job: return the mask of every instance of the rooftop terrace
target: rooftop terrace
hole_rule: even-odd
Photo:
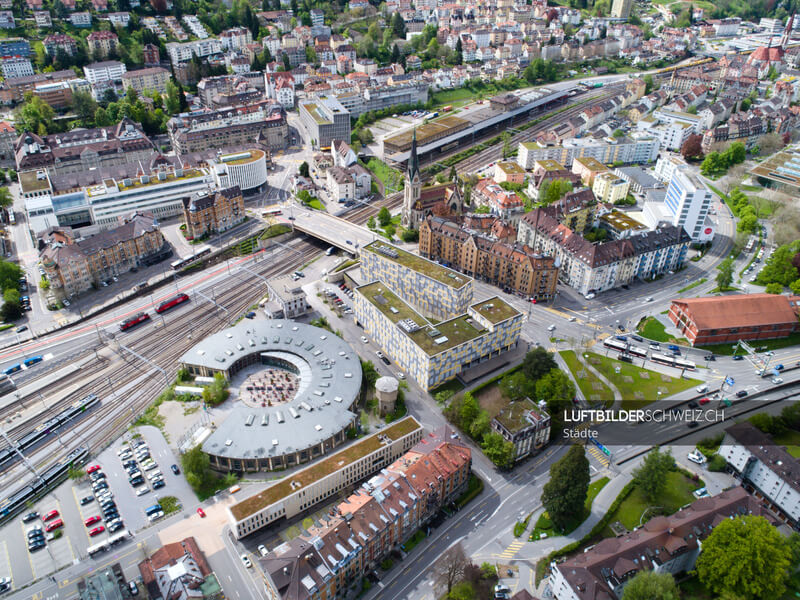
[[[310,484],[336,472],[381,448],[384,444],[377,436],[387,436],[390,440],[395,441],[412,432],[422,427],[413,417],[407,417],[370,436],[353,444],[348,447],[286,477],[282,480],[263,491],[240,502],[231,506],[231,512],[237,520],[241,520],[297,492]]]
[[[379,255],[385,259],[395,262],[447,285],[454,288],[459,289],[468,283],[470,278],[453,270],[384,242],[376,241],[363,247],[361,251],[369,251]],[[380,247],[385,247],[394,252],[388,254],[380,251]]]
[[[533,401],[528,398],[524,398],[521,400],[510,402],[503,410],[494,417],[508,430],[513,433],[522,429],[530,424],[525,415],[528,411],[533,410],[538,413],[539,409]]]

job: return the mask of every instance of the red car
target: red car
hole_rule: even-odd
[[[204,512],[202,508],[198,507],[197,510],[197,514],[200,515],[201,518],[205,518],[206,517],[206,513]]]
[[[59,516],[59,514],[58,510],[53,510],[44,515],[45,516],[41,519],[46,522],[50,520]]]
[[[700,405],[704,405],[710,402],[710,399],[707,397],[703,397],[699,402]]]
[[[93,529],[89,532],[89,537],[93,537],[105,531],[105,527],[101,525]]]
[[[90,517],[85,520],[85,526],[88,527],[100,521],[102,519],[101,518],[99,515],[97,515]]]
[[[87,468],[86,473],[90,474],[101,469],[100,465],[96,464]]]
[[[50,532],[63,526],[63,522],[60,518],[48,524],[45,528],[46,532]]]

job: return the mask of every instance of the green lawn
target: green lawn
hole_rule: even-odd
[[[637,326],[637,329],[642,336],[651,340],[668,343],[687,343],[687,340],[683,338],[675,338],[667,333],[665,329],[665,325],[657,319],[652,317],[648,317]]]
[[[441,385],[431,390],[430,393],[433,396],[440,392],[445,391],[452,391],[454,394],[459,392],[465,387],[462,383],[456,379],[452,379]]]
[[[307,205],[312,208],[317,210],[324,211],[326,210],[325,207],[318,199],[314,198]]]
[[[654,509],[648,512],[645,521],[659,514],[671,514],[675,512],[681,507],[694,501],[693,491],[705,485],[702,480],[695,481],[678,471],[672,471],[667,474],[667,481],[660,498],[654,502],[649,501],[637,486],[621,504],[612,516],[609,523],[619,521],[630,531],[635,527],[639,526],[643,513],[648,507],[655,506],[661,507],[660,512]],[[603,537],[614,537],[613,531],[607,526],[603,532]]]
[[[267,239],[281,235],[292,231],[292,229],[289,225],[281,224],[276,224],[269,227],[260,235],[260,239]]]
[[[641,407],[641,401],[649,402],[656,401],[659,397],[657,392],[661,391],[661,398],[666,398],[697,385],[701,381],[694,379],[682,379],[676,376],[670,376],[635,365],[593,353],[589,353],[589,362],[619,390],[623,397],[622,408]],[[619,367],[619,374],[615,371]]]
[[[560,532],[555,529],[546,512],[542,513],[538,519],[532,532],[529,537],[530,541],[539,540],[542,533],[550,537],[569,534],[577,528],[589,515],[591,511],[591,506],[596,496],[609,481],[609,477],[603,477],[589,484],[583,514],[574,519],[567,527],[565,531]]]
[[[372,157],[367,163],[367,168],[385,185],[387,196],[390,191],[396,191],[402,189],[403,185],[403,174],[398,170],[392,168],[378,158]]]
[[[787,337],[771,340],[759,340],[751,344],[755,347],[760,348],[764,347],[768,350],[773,350],[780,349],[792,346],[800,345],[800,332],[797,332]],[[717,345],[697,346],[701,349],[711,351],[718,355],[724,355],[728,356],[733,354],[735,345],[721,344]],[[738,353],[742,354],[743,350]]]
[[[707,280],[706,278],[702,278],[678,290],[678,293],[681,294],[694,288],[706,282]]]
[[[468,103],[477,98],[477,95],[471,90],[467,88],[457,88],[450,90],[445,90],[437,92],[433,95],[433,106],[437,108],[448,105],[452,105],[457,103],[464,104]]]
[[[579,361],[575,352],[571,350],[561,351],[560,354],[566,363],[579,387],[585,399],[591,402],[605,402],[609,401],[613,402],[614,394],[594,373],[590,371]]]

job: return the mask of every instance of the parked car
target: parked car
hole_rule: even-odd
[[[738,390],[740,391],[736,392],[736,396],[739,398],[742,398],[748,396],[748,391],[746,390]]]
[[[84,521],[85,526],[88,527],[100,521],[101,517],[99,515],[95,515],[88,518]]]
[[[240,557],[242,562],[246,568],[252,568],[253,565],[247,555],[243,554]]]
[[[206,513],[204,511],[201,507],[198,507],[196,512],[201,518],[205,518],[206,517]]]
[[[27,514],[22,518],[22,523],[26,523],[38,518],[39,517],[39,513],[34,511]]]
[[[53,510],[47,513],[46,513],[42,519],[45,522],[49,521],[59,516],[59,514],[60,514],[58,510]]]
[[[105,527],[101,525],[101,526],[95,528],[90,531],[89,534],[90,537],[94,537],[105,531]]]
[[[154,490],[159,489],[165,486],[166,485],[164,481],[163,480],[159,480],[152,483],[152,486]]]
[[[262,557],[267,556],[268,552],[267,548],[262,544],[257,547],[258,551]]]
[[[180,473],[180,471],[177,465],[176,464],[172,464],[170,468],[175,475],[179,475]]]

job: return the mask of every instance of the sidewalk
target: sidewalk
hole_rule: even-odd
[[[621,473],[609,481],[598,494],[593,501],[589,517],[571,533],[567,535],[539,540],[534,542],[528,542],[519,552],[517,559],[540,559],[547,555],[553,548],[558,549],[579,540],[589,533],[603,517],[624,487],[633,479],[629,473]],[[541,509],[541,504],[534,514],[538,519]],[[530,522],[535,523],[533,516]]]

